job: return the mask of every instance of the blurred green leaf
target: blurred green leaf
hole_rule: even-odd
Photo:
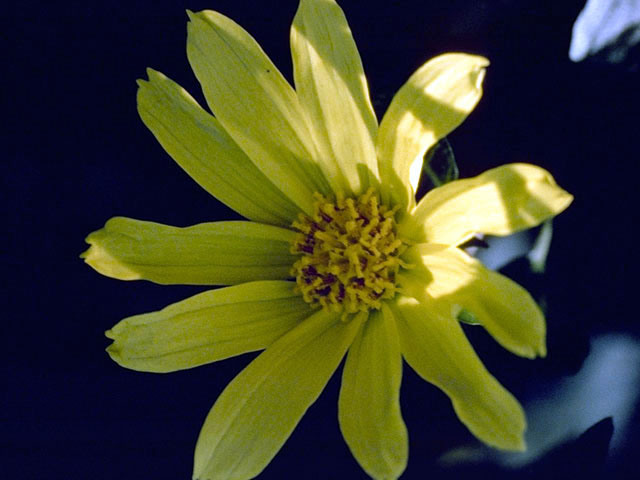
[[[417,191],[417,197],[419,198],[432,189],[459,178],[459,173],[452,147],[445,137],[430,149],[426,153],[424,159],[420,178]]]
[[[457,318],[459,322],[465,323],[471,325],[480,325],[480,323],[477,319],[472,313],[465,309],[462,309],[458,314]]]

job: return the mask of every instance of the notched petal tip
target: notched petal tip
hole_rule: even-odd
[[[120,351],[114,340],[114,342],[109,345],[105,350],[110,356],[111,358],[115,360],[114,356],[115,357],[117,357]]]
[[[147,74],[147,79],[142,78],[137,80],[136,82],[141,89],[146,88],[153,88],[154,84],[165,82],[167,82],[170,80],[163,73],[154,69],[148,66],[145,70],[146,76]]]
[[[108,346],[105,350],[111,359],[113,361],[117,364],[122,367],[137,370],[129,366],[128,366],[125,360],[122,355],[122,350],[120,346],[115,341]]]
[[[518,350],[515,350],[517,349],[513,347],[509,350],[513,353],[518,355],[518,356],[532,360],[536,358],[538,356],[538,352],[535,348],[531,348],[527,347],[522,347]]]
[[[478,68],[478,69],[474,71],[473,76],[475,77],[475,81],[474,81],[476,89],[480,91],[481,89],[482,91],[482,84],[486,74],[486,68]]]
[[[192,42],[192,36],[196,34],[196,30],[199,26],[199,23],[203,21],[200,17],[201,12],[194,12],[190,10],[186,11],[188,17],[187,28],[187,46]]]
[[[187,9],[186,11],[189,19],[188,28],[198,27],[200,22],[208,23],[210,26],[214,26],[217,24],[217,20],[221,18],[229,18],[216,11],[212,10],[203,10],[196,12]]]
[[[149,67],[148,66],[145,70],[147,78],[140,78],[135,81],[138,87],[136,99],[139,113],[141,107],[144,103],[146,96],[152,95],[153,90],[158,88],[157,84],[166,78],[163,74]]]
[[[155,79],[165,79],[166,77],[165,75],[158,71],[150,67],[146,67],[145,71],[148,77],[149,81],[151,81]]]
[[[473,87],[477,93],[482,94],[482,85],[486,74],[486,70],[490,63],[488,59],[482,56],[463,53],[446,53],[435,58],[437,59],[441,59],[441,62],[452,63],[453,67],[461,72],[466,72],[469,82]]]
[[[117,217],[108,221],[104,228],[91,233],[85,238],[85,242],[91,246],[83,253],[80,256],[86,263],[99,273],[106,276],[123,280],[136,280],[141,278],[140,274],[134,271],[126,265],[122,263],[114,256],[110,252],[107,246],[108,240],[111,235],[108,231],[110,225]]]
[[[437,56],[426,62],[436,64],[441,63],[450,65],[449,68],[453,68],[464,71],[474,79],[479,79],[480,83],[484,77],[487,68],[490,64],[490,62],[486,57],[478,55],[459,52],[449,52]]]
[[[490,65],[490,61],[485,57],[481,55],[472,54],[463,52],[448,52],[436,56],[431,58],[428,62],[435,61],[450,61],[453,59],[458,62],[462,61],[466,61],[468,63],[474,63],[481,67],[485,67]]]
[[[544,339],[540,345],[539,345],[536,353],[539,358],[545,358],[547,355],[546,341],[545,343]]]
[[[185,10],[185,11],[189,19],[189,21],[193,21],[194,19],[200,12],[193,12],[192,10],[188,9]]]

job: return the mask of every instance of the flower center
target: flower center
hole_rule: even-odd
[[[393,298],[397,290],[396,280],[399,267],[405,265],[399,257],[406,247],[401,240],[397,238],[394,214],[396,210],[380,204],[374,189],[369,189],[365,194],[353,199],[338,195],[334,203],[320,194],[315,194],[314,214],[312,218],[302,215],[291,225],[299,232],[292,246],[292,253],[302,254],[293,266],[291,274],[296,277],[297,286],[305,301],[314,306],[320,306],[326,310],[347,314],[381,308],[383,300]]]

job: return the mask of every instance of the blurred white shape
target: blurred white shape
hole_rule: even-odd
[[[502,237],[487,237],[484,239],[489,246],[487,249],[480,248],[470,254],[477,258],[488,268],[496,271],[514,260],[526,255],[531,250],[532,242],[528,236],[527,232],[519,232],[514,234]]]
[[[469,255],[476,257],[489,269],[498,270],[519,258],[526,256],[530,263],[532,271],[536,273],[544,273],[546,262],[550,247],[553,233],[552,221],[548,220],[542,226],[534,238],[534,230],[522,231],[504,237],[476,235],[487,244],[488,248],[469,247],[465,249]]]
[[[632,337],[621,334],[606,334],[593,339],[590,353],[580,371],[575,376],[564,379],[551,386],[537,398],[525,404],[529,426],[526,436],[528,447],[527,451],[521,454],[501,454],[500,459],[503,464],[516,467],[530,463],[555,446],[565,441],[575,438],[601,419],[609,416],[613,417],[614,431],[610,448],[611,455],[615,455],[622,446],[634,411],[638,406],[640,398],[640,342]]]
[[[589,56],[595,55],[607,49],[607,58],[610,62],[617,63],[621,62],[625,59],[628,49],[640,41],[640,0],[588,0],[584,8],[580,13],[573,27],[569,55],[570,59],[575,62],[579,62]]]

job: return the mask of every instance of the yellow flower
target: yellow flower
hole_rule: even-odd
[[[138,106],[142,119],[173,159],[207,191],[248,219],[178,228],[125,218],[113,218],[86,239],[91,246],[83,255],[87,263],[102,274],[123,280],[144,279],[163,284],[233,285],[199,294],[158,311],[124,319],[106,334],[114,341],[107,351],[122,366],[140,371],[167,372],[194,367],[251,351],[266,349],[227,386],[209,413],[196,445],[194,479],[247,479],[258,475],[275,455],[346,355],[338,407],[339,423],[346,442],[363,469],[375,479],[398,478],[407,464],[408,440],[398,401],[403,358],[421,377],[445,391],[461,421],[483,442],[501,449],[524,450],[525,418],[520,404],[486,370],[466,338],[456,318],[462,308],[471,311],[492,336],[512,353],[531,358],[545,355],[545,322],[542,314],[526,290],[497,273],[488,270],[457,247],[478,232],[500,236],[537,225],[565,209],[573,199],[541,168],[524,164],[506,165],[432,190],[416,204],[414,196],[424,152],[461,123],[479,101],[486,58],[456,53],[441,55],[425,63],[396,94],[379,126],[373,112],[361,61],[343,12],[333,0],[301,0],[291,31],[295,91],[251,36],[233,21],[215,11],[189,12],[187,54],[214,117],[206,111],[182,88],[159,72],[148,70],[149,81],[139,81]]]

